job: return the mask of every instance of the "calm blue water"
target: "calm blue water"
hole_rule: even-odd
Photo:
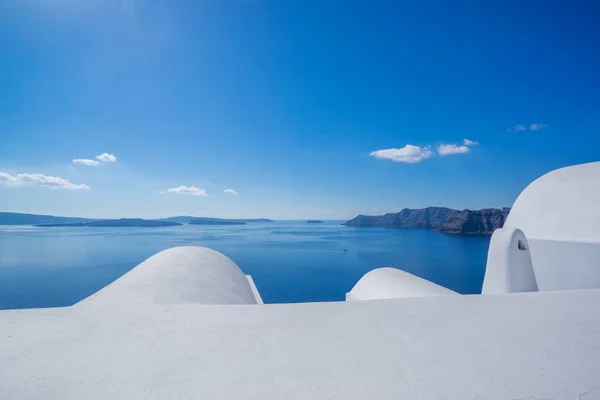
[[[74,304],[107,285],[144,260],[157,252],[174,246],[189,245],[205,246],[221,251],[238,264],[245,273],[252,275],[265,303],[343,300],[347,291],[368,271],[383,266],[397,267],[462,293],[479,293],[481,290],[489,241],[488,237],[449,236],[426,230],[402,230],[375,228],[354,228],[341,226],[339,221],[316,225],[297,222],[283,222],[252,224],[240,226],[185,226],[158,228],[39,228],[23,226],[0,226],[0,309],[65,306]]]

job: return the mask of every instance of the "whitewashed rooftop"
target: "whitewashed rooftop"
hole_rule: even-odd
[[[471,296],[428,297],[368,301],[283,305],[240,305],[218,306],[184,305],[150,307],[136,310],[114,310],[108,314],[91,314],[83,307],[10,311],[0,312],[0,399],[243,399],[551,399],[588,400],[600,398],[600,290],[538,293]]]

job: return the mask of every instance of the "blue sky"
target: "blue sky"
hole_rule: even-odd
[[[68,0],[46,1],[8,0],[0,2],[0,210],[91,217],[159,217],[182,214],[199,216],[346,219],[359,214],[382,214],[406,207],[443,206],[465,208],[510,206],[523,188],[536,177],[557,167],[600,160],[600,12],[592,2],[506,1],[437,2],[281,1],[247,1]]]

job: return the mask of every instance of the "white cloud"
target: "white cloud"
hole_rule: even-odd
[[[204,189],[200,189],[194,186],[180,186],[176,188],[169,188],[165,190],[161,190],[160,193],[167,193],[165,192],[184,195],[199,196],[206,196],[207,194],[205,190]]]
[[[472,146],[480,144],[476,141],[473,141],[465,138],[464,140],[463,138],[463,144],[466,146]]]
[[[536,124],[534,123],[529,126],[530,131],[537,131],[548,127],[548,124]]]
[[[67,180],[59,177],[46,176],[41,174],[21,174],[11,175],[0,171],[0,183],[3,183],[9,186],[37,186],[46,187],[54,189],[84,190],[88,190],[91,188],[84,184],[74,184]]]
[[[530,131],[534,132],[548,127],[548,124],[533,123],[528,126],[520,124],[516,125],[509,129],[507,130],[512,133],[517,133],[529,130]]]
[[[438,154],[442,155],[443,156],[447,155],[460,154],[464,154],[469,152],[470,148],[466,146],[462,145],[450,144],[442,144],[438,146],[437,150]]]
[[[97,166],[101,164],[101,163],[116,162],[116,157],[112,154],[107,153],[103,153],[95,157],[98,161],[90,159],[85,159],[81,158],[73,159],[72,163],[88,166]]]
[[[100,162],[94,160],[88,159],[73,159],[73,163],[82,165],[91,166],[96,166],[100,164]]]
[[[512,133],[516,133],[528,130],[526,126],[521,124],[518,124],[512,127],[507,130]]]
[[[103,154],[96,156],[96,159],[102,162],[116,162],[116,157],[112,154],[107,153],[103,153]]]
[[[384,149],[371,152],[370,155],[381,159],[389,159],[395,162],[416,163],[428,158],[433,154],[428,147],[422,147],[408,144],[402,148],[398,148]]]
[[[224,193],[233,194],[231,195],[235,195],[239,194],[235,191],[231,189],[226,189],[225,188]]]

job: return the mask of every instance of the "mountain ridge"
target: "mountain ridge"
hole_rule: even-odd
[[[511,208],[492,208],[477,210],[464,209],[458,210],[442,207],[427,207],[422,209],[410,209],[406,208],[396,213],[389,213],[378,216],[360,215],[344,223],[343,225],[357,227],[377,227],[407,229],[429,229],[448,234],[471,235],[491,235],[495,229],[502,227]]]
[[[96,221],[99,219],[95,219],[76,217],[64,217],[60,216],[36,214],[7,212],[0,212],[0,225],[30,225],[43,224],[76,223],[82,223]]]
[[[131,218],[112,219],[104,218],[92,218],[70,217],[37,214],[6,212],[0,212],[0,225],[20,225],[43,226],[47,227],[52,226],[99,226],[108,224],[117,221],[124,221],[129,220],[132,224],[136,221],[140,224],[135,226],[174,226],[172,223],[176,225],[189,224],[193,220],[203,220],[212,222],[211,224],[217,225],[234,224],[238,225],[247,223],[274,222],[273,220],[262,218],[240,219],[228,219],[205,217],[181,216],[176,216],[164,218],[151,219]],[[149,221],[164,222],[170,222],[167,224],[158,224],[154,225],[145,223]],[[111,225],[112,226],[134,226],[134,225],[117,225]],[[191,224],[200,224],[197,222]],[[101,223],[93,225],[97,222]]]
[[[42,227],[155,227],[178,226],[182,225],[181,223],[166,221],[152,220],[136,218],[122,218],[120,219],[106,219],[87,222],[64,223],[44,224],[38,224],[33,226]]]

